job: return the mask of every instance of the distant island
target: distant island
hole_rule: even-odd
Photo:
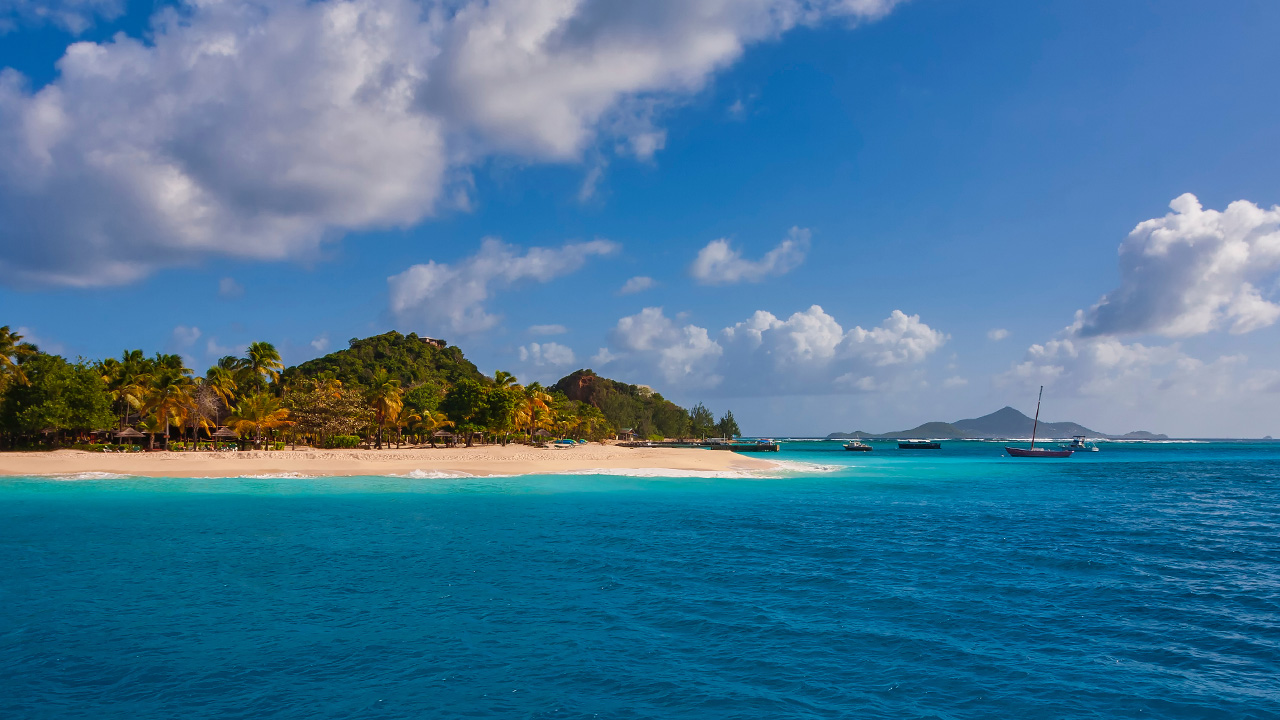
[[[1015,409],[1007,406],[997,411],[980,417],[947,422],[936,421],[928,422],[908,430],[874,433],[859,430],[851,432],[836,432],[828,435],[827,439],[868,439],[914,437],[945,439],[989,439],[1030,437],[1035,420]],[[1049,422],[1041,421],[1037,433],[1038,437],[1063,438],[1079,435],[1091,437],[1113,439],[1153,440],[1168,439],[1168,435],[1142,431],[1136,431],[1118,435],[1102,433],[1073,422]]]

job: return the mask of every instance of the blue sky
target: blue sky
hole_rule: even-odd
[[[127,347],[183,352],[198,369],[253,340],[272,340],[293,363],[390,328],[449,338],[482,368],[549,382],[580,366],[736,414],[749,433],[798,434],[889,429],[983,414],[1009,403],[1030,413],[1036,386],[1046,384],[1047,414],[1111,432],[1144,429],[1190,436],[1280,435],[1277,321],[1280,317],[1280,177],[1276,173],[1280,7],[1268,2],[747,1],[414,3],[407,0],[186,4],[0,1],[0,168],[0,319],[64,355],[114,356]]]

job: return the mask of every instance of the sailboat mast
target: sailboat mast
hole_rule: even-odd
[[[1043,386],[1040,386],[1035,417],[1033,424],[1033,432],[1031,440],[1031,448],[1034,449],[1037,427],[1038,429],[1038,418],[1043,392]]]

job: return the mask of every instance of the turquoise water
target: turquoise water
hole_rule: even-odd
[[[1280,718],[1280,444],[1105,444],[1102,452],[1062,460],[1011,460],[990,443],[945,443],[943,451],[846,453],[835,443],[787,443],[780,458],[828,467],[774,478],[663,478],[584,476],[489,478],[0,479],[0,718]]]

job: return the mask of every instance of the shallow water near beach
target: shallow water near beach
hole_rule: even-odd
[[[1059,461],[1006,459],[996,443],[950,442],[939,451],[846,452],[835,442],[787,442],[778,458],[799,464],[767,477],[572,476],[329,478],[295,477],[153,479],[99,476],[0,478],[0,718],[993,718],[1276,718],[1280,709],[1280,443],[1104,444],[1102,451]]]

